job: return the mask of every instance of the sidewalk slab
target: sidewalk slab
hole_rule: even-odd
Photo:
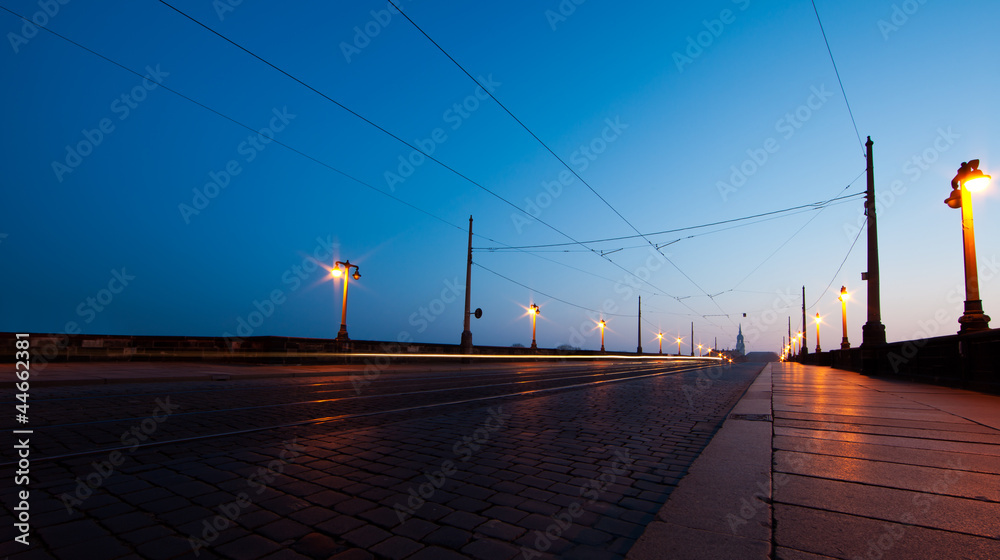
[[[632,560],[667,558],[778,558],[790,560],[928,558],[1000,558],[1000,396],[912,382],[874,378],[832,368],[773,362],[762,372],[627,556]],[[771,414],[772,422],[748,422],[740,414]]]
[[[700,560],[727,559],[766,559],[771,553],[770,501],[771,495],[771,364],[763,368],[712,440],[695,462],[627,556],[628,560],[649,560],[663,558]]]
[[[803,553],[842,559],[867,558],[1000,558],[1000,421],[1000,396],[903,381],[874,378],[830,368],[783,363],[772,366],[774,420],[773,457],[773,483],[774,541],[777,551],[798,551],[781,556],[810,558]]]

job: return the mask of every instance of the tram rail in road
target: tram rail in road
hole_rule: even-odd
[[[284,378],[267,379],[105,385],[78,395],[79,387],[39,388],[34,401],[38,407],[36,461],[48,461],[115,451],[177,444],[301,426],[348,422],[355,419],[379,417],[399,417],[497,400],[524,397],[685,372],[719,365],[687,360],[666,360],[644,363],[611,361],[563,364],[530,362],[503,365],[483,364],[483,371],[401,372],[387,371],[358,394],[348,374],[331,372],[330,378],[311,377],[305,382]],[[150,403],[170,403],[169,421],[158,423],[156,438],[125,444],[124,433],[149,417]]]

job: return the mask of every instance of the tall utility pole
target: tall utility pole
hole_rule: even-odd
[[[469,223],[469,230],[467,260],[467,269],[465,291],[465,302],[464,329],[461,336],[461,340],[460,349],[462,354],[471,354],[473,346],[472,343],[472,334],[470,329],[471,301],[471,277],[472,255],[472,230],[473,218],[470,214]]]
[[[861,351],[862,373],[870,375],[878,374],[878,358],[876,352],[876,347],[886,344],[886,337],[885,326],[881,323],[880,300],[880,286],[875,192],[872,148],[873,143],[869,135],[866,143],[867,179],[866,200],[865,204],[867,220],[868,252],[868,271],[862,276],[867,282],[867,322],[863,325]]]
[[[694,346],[695,348],[694,339],[694,327],[693,322],[692,320],[691,327],[691,357],[694,357]]]
[[[875,190],[872,148],[874,143],[869,136],[866,143],[867,175],[867,185],[865,206],[867,218],[868,256],[867,287],[867,321],[863,327],[862,347],[867,347],[886,344],[885,326],[881,323],[879,269]]]
[[[638,301],[638,323],[637,327],[638,331],[638,338],[637,353],[642,355],[641,337],[642,339],[641,330],[641,296],[639,296]]]
[[[802,288],[802,323],[803,343],[801,346],[800,354],[804,355],[808,353],[808,349],[805,343],[807,335],[806,307],[805,287],[804,285]]]

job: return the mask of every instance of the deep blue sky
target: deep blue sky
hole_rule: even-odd
[[[339,326],[340,291],[319,269],[297,271],[334,244],[333,257],[360,264],[362,279],[350,287],[348,322],[352,338],[459,342],[463,298],[448,286],[464,284],[468,216],[475,216],[476,248],[564,243],[568,239],[431,161],[422,161],[403,182],[386,183],[411,149],[163,5],[151,0],[106,3],[75,0],[44,21],[50,29],[141,74],[157,69],[162,85],[256,130],[286,115],[287,125],[261,151],[248,142],[249,130],[133,74],[43,30],[35,35],[10,13],[1,12],[4,123],[0,172],[5,202],[0,208],[0,331],[63,332],[72,321],[87,333],[221,335],[234,332],[259,307],[271,312],[251,334],[334,337]],[[495,96],[643,234],[744,217],[864,191],[864,156],[812,7],[808,2],[729,1],[562,4],[565,18],[554,1],[489,3],[402,2],[403,10],[473,75],[492,82]],[[863,204],[857,198],[821,210],[651,237],[674,264],[664,263],[642,238],[587,245],[596,250],[624,249],[603,258],[576,245],[563,252],[476,251],[474,261],[529,288],[473,267],[473,305],[485,311],[472,327],[477,344],[530,343],[529,302],[539,303],[538,345],[599,346],[588,310],[609,306],[607,348],[636,349],[636,296],[643,295],[643,347],[655,350],[655,330],[688,338],[693,320],[696,342],[731,347],[741,322],[751,350],[778,350],[790,314],[800,326],[801,286],[806,286],[809,315],[825,315],[824,348],[839,344],[839,287],[844,283],[855,296],[848,312],[851,342],[860,343],[864,312],[865,235],[836,274],[856,235]],[[884,321],[890,341],[956,331],[963,298],[960,213],[942,204],[959,163],[978,156],[986,173],[1000,174],[997,104],[1000,5],[992,1],[816,2],[861,136],[875,140]],[[476,85],[399,14],[384,14],[387,2],[243,3],[219,16],[211,1],[171,0],[182,11],[406,141],[434,147],[432,156],[521,208],[539,203],[542,220],[579,241],[634,235],[630,226],[576,178],[550,198],[542,183],[557,181],[566,168],[491,100],[475,98]],[[982,300],[1000,322],[1000,199],[996,185],[975,197]],[[772,153],[735,189],[720,188],[747,159],[769,146]],[[229,165],[240,168],[206,205],[195,194]],[[37,1],[1,0],[2,6],[29,17],[40,11]],[[337,174],[331,167],[394,195],[431,216]],[[103,123],[110,130],[78,161],[66,148],[87,150]],[[603,146],[603,151],[587,159],[580,146]],[[277,305],[260,304],[277,290]]]

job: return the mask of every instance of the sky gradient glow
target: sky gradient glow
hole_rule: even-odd
[[[692,320],[698,342],[732,348],[741,322],[749,350],[778,350],[791,315],[794,332],[801,326],[801,288],[805,285],[808,315],[824,315],[823,347],[840,345],[840,285],[855,295],[848,309],[850,342],[860,344],[864,312],[865,235],[850,249],[864,217],[861,198],[705,228],[682,229],[785,209],[864,191],[864,137],[874,140],[884,319],[889,341],[956,332],[964,298],[960,214],[943,203],[958,165],[978,157],[985,172],[1000,176],[1000,113],[997,109],[1000,3],[985,1],[816,1],[857,127],[856,132],[811,3],[756,0],[618,3],[595,0],[489,3],[401,2],[401,9],[593,188],[593,193],[411,24],[382,1],[279,4],[169,0],[176,8],[309,85],[314,92],[158,1],[64,3],[47,15],[36,0],[0,0],[2,7],[31,19],[113,62],[1,11],[4,121],[0,167],[5,202],[0,208],[0,331],[63,332],[74,322],[85,333],[220,336],[234,333],[334,338],[340,323],[340,288],[322,267],[347,258],[360,266],[361,280],[351,283],[347,324],[354,339],[460,342],[468,218],[475,218],[472,306],[485,312],[472,326],[476,345],[530,344],[529,303],[539,304],[538,345],[600,347],[594,319],[605,311],[608,350],[635,351],[637,296],[642,296],[643,348],[655,351],[657,330],[688,340]],[[974,196],[982,301],[1000,322],[1000,185]],[[489,250],[635,236],[630,224],[648,237],[520,250]],[[337,105],[331,99],[444,163],[450,171]],[[264,320],[241,328],[255,311]]]

